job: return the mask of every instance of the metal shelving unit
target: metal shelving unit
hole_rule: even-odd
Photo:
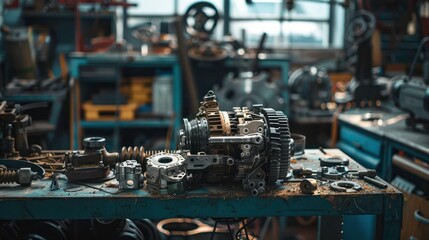
[[[137,68],[138,69],[167,69],[171,74],[172,78],[173,110],[174,114],[172,117],[154,118],[155,117],[137,119],[129,121],[120,121],[117,117],[115,120],[99,121],[93,121],[81,120],[80,116],[81,108],[81,103],[79,87],[74,86],[74,91],[73,110],[74,114],[73,139],[73,148],[77,149],[82,137],[80,133],[83,129],[87,130],[92,129],[114,129],[113,141],[113,145],[116,150],[120,149],[120,129],[127,128],[145,129],[154,128],[161,128],[166,129],[171,128],[172,132],[180,128],[182,113],[182,95],[181,72],[179,64],[175,56],[143,56],[131,53],[105,53],[99,54],[95,53],[91,54],[71,53],[69,66],[72,78],[76,79],[76,85],[82,87],[86,84],[104,84],[102,83],[118,84],[121,80],[123,76],[123,69]],[[93,67],[102,69],[101,76],[95,75],[87,76],[89,75],[82,76],[81,71],[83,67]],[[168,146],[176,146],[176,139],[172,136]]]

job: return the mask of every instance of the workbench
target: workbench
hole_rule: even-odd
[[[119,190],[113,186],[116,180],[102,183],[87,183],[80,185],[68,183],[63,175],[59,179],[60,190],[50,191],[51,179],[46,179],[33,182],[31,187],[22,187],[12,184],[0,186],[0,219],[89,219],[98,218],[105,219],[124,218],[137,219],[141,218],[158,219],[176,217],[253,217],[276,216],[323,216],[329,219],[336,215],[340,220],[342,215],[377,215],[377,239],[399,239],[401,228],[403,198],[401,193],[390,185],[385,189],[380,189],[359,179],[354,180],[362,186],[362,190],[354,193],[343,193],[330,190],[328,183],[319,183],[318,188],[314,194],[304,194],[300,191],[299,182],[293,181],[283,183],[279,181],[273,186],[268,187],[267,191],[259,196],[253,197],[242,189],[241,184],[219,184],[205,185],[180,195],[152,195],[143,189],[125,191]],[[307,167],[314,169],[320,167],[319,158],[324,156],[320,150],[305,150],[305,154],[291,160],[291,168]],[[334,228],[330,224],[321,229],[325,234],[325,239],[342,233],[341,227]],[[326,149],[327,154],[331,155],[348,157],[338,149]],[[365,170],[362,166],[350,159],[349,170]]]
[[[366,167],[376,169],[383,178],[387,180],[392,179],[392,158],[394,154],[400,151],[405,152],[408,156],[416,157],[428,163],[429,163],[429,138],[428,131],[420,128],[416,129],[412,129],[406,126],[406,120],[409,114],[389,106],[382,108],[376,108],[354,109],[339,115],[340,138],[338,144],[339,148],[361,164]],[[381,118],[369,121],[362,120],[362,116],[367,113],[378,115]]]

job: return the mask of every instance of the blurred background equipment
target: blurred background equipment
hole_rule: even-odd
[[[371,38],[376,27],[376,20],[374,15],[370,12],[363,10],[358,10],[351,18],[348,23],[346,30],[346,40],[349,46],[349,51],[356,51],[356,55],[357,59],[354,63],[354,77],[347,87],[347,92],[344,96],[337,98],[336,102],[347,102],[351,101],[357,103],[357,106],[366,106],[367,102],[374,103],[381,100],[387,96],[383,96],[383,88],[387,88],[386,87],[375,81],[372,71],[372,64],[373,58],[372,54],[373,48]]]
[[[332,88],[330,79],[326,70],[316,66],[307,66],[296,70],[291,74],[289,80],[291,112],[293,114],[307,116],[329,116],[332,114],[327,105],[331,102],[331,94]]]
[[[393,86],[393,97],[396,105],[410,114],[406,125],[415,128],[417,124],[423,124],[424,128],[428,129],[429,117],[429,48],[427,44],[429,41],[429,36],[424,38],[423,38],[417,50],[411,66],[409,74],[395,79],[396,81]],[[415,68],[415,66],[420,54],[422,59],[422,77],[418,78],[412,78]]]

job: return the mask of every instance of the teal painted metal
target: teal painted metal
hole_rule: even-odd
[[[70,59],[69,68],[72,76],[83,84],[97,83],[116,82],[121,81],[122,73],[116,74],[116,77],[108,78],[85,78],[80,76],[80,68],[83,66],[97,66],[114,68],[120,72],[125,68],[168,68],[172,75],[173,79],[173,107],[174,115],[172,119],[146,120],[122,121],[99,121],[95,122],[85,121],[74,121],[75,126],[74,141],[75,149],[81,140],[77,138],[79,126],[86,129],[106,129],[108,128],[115,129],[116,136],[114,142],[119,138],[118,133],[118,128],[166,128],[173,124],[172,128],[173,132],[177,131],[181,126],[182,110],[182,91],[181,70],[176,56],[142,56],[136,53],[102,53],[92,54],[72,53]],[[174,135],[169,144],[171,148],[177,145],[177,140]],[[117,148],[121,147],[117,144],[113,145]],[[75,112],[80,111],[78,107]]]
[[[340,130],[340,135],[343,136],[344,141],[348,142],[349,143],[357,149],[371,155],[375,157],[377,157],[381,156],[382,148],[382,143],[381,139],[374,137],[368,136],[368,134],[364,134],[359,131],[349,127],[345,126],[343,126]]]
[[[349,113],[341,114],[339,118],[340,136],[338,147],[345,152],[350,155],[360,163],[368,167],[377,163],[377,171],[383,179],[390,180],[392,177],[392,158],[395,153],[402,151],[412,157],[416,157],[428,163],[429,163],[429,139],[426,132],[418,129],[414,130],[407,128],[405,121],[408,115],[400,110],[390,108],[388,103],[387,108],[371,109],[362,109],[350,111]],[[361,121],[361,115],[368,112],[378,113],[383,115],[381,126],[375,122]],[[356,142],[361,144],[359,146],[353,143]]]
[[[81,127],[85,129],[86,128],[102,129],[107,128],[115,128],[113,127],[118,126],[121,128],[163,128],[168,127],[171,123],[173,121],[166,119],[162,119],[158,120],[143,120],[121,121],[81,121]]]
[[[340,141],[337,145],[340,149],[364,166],[364,167],[374,169],[378,171],[376,172],[381,172],[381,161],[380,157],[375,157],[364,152],[351,145],[344,141]]]
[[[7,210],[0,213],[0,219],[78,219],[101,218],[107,219],[112,218],[150,218],[191,217],[236,217],[291,216],[336,215],[358,215],[363,213],[379,215],[383,214],[384,202],[384,195],[375,195],[357,196],[353,194],[336,195],[335,200],[331,200],[326,196],[318,196],[304,195],[285,197],[254,197],[248,196],[226,197],[222,196],[218,198],[203,196],[207,194],[190,194],[186,196],[181,196],[160,198],[151,196],[143,191],[113,195],[88,192],[84,194],[57,194],[37,191],[33,193],[12,197],[2,196],[0,207]],[[389,197],[401,197],[393,195]]]
[[[399,152],[400,151],[404,152],[405,154],[411,157],[417,158],[427,163],[429,163],[429,157],[428,153],[420,150],[413,147],[408,146],[404,144],[392,139],[391,141],[388,141],[387,146],[386,161],[386,165],[391,166],[392,166],[392,161],[393,155]],[[384,179],[392,179],[392,167],[386,167],[385,171],[387,172],[385,174],[386,178]]]

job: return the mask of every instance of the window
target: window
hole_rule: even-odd
[[[285,0],[255,0],[251,1],[239,0],[211,0],[218,10],[221,16],[214,34],[214,38],[219,39],[224,35],[229,33],[240,40],[244,31],[246,38],[246,46],[256,47],[259,39],[264,31],[268,34],[266,46],[273,48],[328,48],[330,47],[339,48],[343,46],[344,25],[345,14],[344,10],[339,4],[335,4],[338,0],[334,1],[330,0],[302,0],[294,1],[293,9],[288,12]],[[187,8],[199,0],[159,0],[155,1],[147,0],[139,1],[133,0],[139,7],[127,9],[126,25],[128,29],[137,27],[142,24],[149,22],[159,26],[164,22],[168,22],[172,21],[174,17],[185,13]]]

